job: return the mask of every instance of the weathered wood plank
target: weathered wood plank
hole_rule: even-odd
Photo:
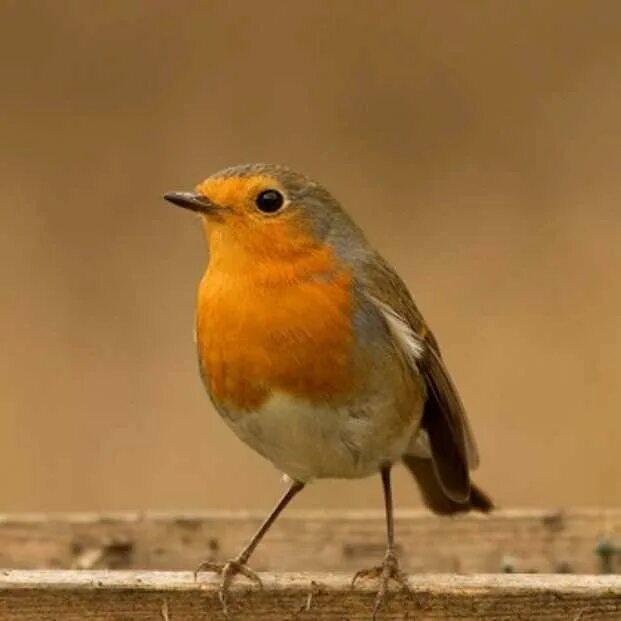
[[[557,573],[621,573],[621,509],[594,509],[562,512],[523,510],[497,511],[488,517],[475,515],[452,518],[439,518],[422,511],[406,511],[396,514],[396,534],[404,569],[410,572],[436,572],[491,573],[505,571]],[[0,516],[0,567],[24,568],[85,568],[189,570],[205,559],[223,560],[237,553],[261,521],[261,513],[219,513],[174,515],[153,513],[101,515],[78,514],[49,516],[37,515]],[[290,512],[281,517],[253,555],[252,564],[256,570],[291,571],[353,571],[377,562],[383,555],[385,542],[384,517],[381,512],[297,513]],[[609,553],[598,554],[598,546]]]
[[[191,573],[103,571],[0,571],[0,618],[4,621],[47,621],[51,619],[105,621],[171,621],[223,620],[217,595],[218,579],[206,576],[196,583]],[[621,576],[449,575],[428,575],[410,578],[411,593],[393,592],[380,616],[382,620],[426,619],[493,620],[537,619],[571,621],[602,620],[619,620],[621,616]],[[234,586],[231,596],[232,615],[237,621],[269,619],[275,621],[296,619],[345,620],[370,619],[375,589],[371,583],[352,590],[349,585],[350,577],[340,574],[265,574],[263,591],[243,583]],[[313,596],[309,603],[311,583]]]

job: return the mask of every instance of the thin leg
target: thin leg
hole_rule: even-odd
[[[266,518],[254,535],[248,544],[240,554],[237,559],[241,563],[247,562],[256,547],[280,514],[294,497],[304,488],[305,484],[298,481],[293,481],[289,488],[281,498],[273,510]]]
[[[393,506],[391,483],[391,466],[381,469],[381,475],[385,504],[385,510],[387,533],[387,547],[389,551],[394,551],[394,529]]]
[[[360,570],[354,576],[352,583],[353,587],[359,578],[375,578],[379,579],[379,586],[373,610],[373,620],[375,621],[379,610],[386,594],[388,585],[391,580],[395,582],[405,589],[408,589],[407,576],[400,570],[398,560],[395,554],[394,545],[394,529],[393,506],[390,475],[391,469],[391,465],[381,468],[381,474],[385,503],[385,509],[387,533],[387,547],[385,556],[382,565],[369,569]]]
[[[270,513],[245,547],[236,558],[223,563],[210,561],[202,562],[195,571],[195,578],[202,571],[214,571],[222,575],[223,579],[219,592],[219,597],[223,607],[224,614],[228,615],[228,591],[233,578],[238,574],[242,574],[262,587],[261,581],[258,575],[251,569],[246,564],[252,553],[279,515],[294,497],[304,488],[305,484],[295,480]]]

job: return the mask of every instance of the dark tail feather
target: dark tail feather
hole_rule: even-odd
[[[463,502],[457,502],[448,497],[439,482],[431,459],[422,458],[406,455],[403,459],[404,464],[413,475],[419,485],[424,503],[434,512],[443,515],[448,515],[475,510],[487,513],[494,508],[493,502],[487,494],[473,483],[471,483],[469,498]]]
[[[464,441],[464,436],[461,429],[454,429],[449,418],[445,415],[437,399],[433,397],[427,400],[424,411],[421,426],[427,433],[431,452],[431,458],[429,462],[434,467],[436,485],[440,485],[445,495],[449,497],[456,505],[467,504],[471,487],[469,469]]]

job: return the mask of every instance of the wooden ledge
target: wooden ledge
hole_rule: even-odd
[[[219,583],[217,576],[203,575],[197,583],[189,572],[87,571],[40,571],[0,570],[0,620],[5,621],[48,621],[52,619],[102,621],[200,621],[224,619],[217,594]],[[489,620],[538,619],[566,621],[621,620],[621,576],[551,575],[441,575],[414,575],[410,578],[411,594],[394,591],[379,615],[380,620]],[[353,590],[349,586],[351,576],[343,574],[262,574],[264,589],[260,590],[239,579],[231,591],[231,618],[238,620],[329,620],[338,621],[369,620],[374,598],[374,585],[368,582]]]
[[[403,569],[411,573],[571,573],[580,574],[621,573],[621,509],[523,510],[498,510],[488,516],[470,515],[453,518],[439,518],[425,511],[397,511],[395,524],[398,552]],[[64,514],[0,515],[0,566],[18,569],[98,569],[191,570],[205,559],[224,560],[237,554],[264,518],[263,512],[220,512],[165,514],[148,512],[115,514]],[[374,565],[384,556],[386,537],[383,511],[335,512],[291,512],[280,517],[253,555],[251,565],[259,571],[292,572],[354,572],[362,567]]]

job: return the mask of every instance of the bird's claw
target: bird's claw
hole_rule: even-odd
[[[224,615],[228,616],[228,598],[230,586],[236,575],[240,574],[256,584],[259,588],[263,589],[263,584],[260,578],[256,572],[246,565],[244,561],[240,559],[232,559],[225,562],[207,561],[202,562],[193,573],[196,580],[201,572],[214,572],[222,576],[222,582],[218,593]]]
[[[409,591],[409,586],[407,576],[400,568],[397,557],[392,550],[388,550],[381,565],[371,568],[358,571],[354,576],[351,583],[351,587],[354,588],[356,583],[359,579],[379,579],[379,587],[374,604],[372,620],[375,621],[379,610],[387,593],[389,583],[392,581],[399,585],[401,589]]]

